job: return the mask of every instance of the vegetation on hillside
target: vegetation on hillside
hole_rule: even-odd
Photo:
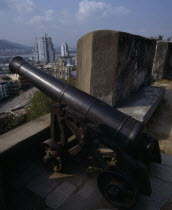
[[[35,93],[35,95],[31,98],[30,102],[30,106],[26,109],[26,114],[21,116],[15,116],[9,115],[4,121],[3,119],[3,123],[0,123],[0,135],[1,135],[11,130],[28,122],[44,115],[45,114],[50,112],[50,108],[51,106],[52,100],[44,94],[41,92],[39,91]]]
[[[27,110],[26,115],[26,121],[28,122],[44,115],[45,114],[49,113],[50,111],[52,100],[53,99],[51,99],[41,92],[39,90],[38,93],[37,91],[33,97],[30,102],[31,104]]]
[[[3,122],[5,123],[0,124],[0,135],[1,135],[25,123],[35,119],[44,115],[50,112],[51,110],[52,99],[47,96],[41,92],[39,91],[35,93],[35,94],[30,100],[30,105],[26,110],[26,114],[22,116],[12,117],[11,116],[7,119]],[[63,81],[67,83],[68,84],[75,86],[75,81],[74,79],[66,80],[60,79]]]
[[[3,118],[3,123],[0,123],[0,135],[1,135],[21,125],[25,123],[26,121],[26,116],[24,115],[22,116],[16,116],[18,117],[9,116],[8,118],[4,119]]]

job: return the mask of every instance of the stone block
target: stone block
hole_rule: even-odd
[[[172,42],[170,42],[158,41],[157,44],[156,48],[154,61],[153,64],[152,72],[154,80],[160,80],[164,78],[169,79],[171,79],[172,77]]]
[[[128,97],[132,93],[137,91],[141,86],[149,83],[151,79],[151,73],[156,43],[156,41],[139,36],[117,31],[105,30],[101,30],[99,31],[94,31],[85,35],[78,41],[77,50],[77,87],[82,90],[100,99],[108,104],[112,106],[116,105]]]
[[[118,110],[134,118],[139,121],[147,123],[155,111],[158,106],[160,102],[163,98],[165,93],[165,88],[161,87],[147,86],[149,87],[145,87],[140,90],[135,94],[124,101],[124,103],[119,106],[116,107]]]
[[[163,78],[164,76],[165,67],[167,58],[168,51],[168,47],[169,43],[167,42],[163,42],[159,41],[161,42],[157,42],[157,44],[156,48],[154,61],[153,65],[152,74],[153,72],[153,77],[155,80],[159,80]]]
[[[63,183],[59,186],[47,196],[46,201],[47,206],[53,209],[58,209],[72,194],[76,189],[76,186],[68,182],[65,182]]]

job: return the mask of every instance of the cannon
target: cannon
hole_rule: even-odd
[[[131,208],[135,203],[139,193],[149,196],[151,195],[151,184],[149,176],[149,164],[153,161],[161,164],[161,157],[158,140],[154,137],[144,132],[145,124],[140,122],[110,106],[98,99],[80,90],[73,86],[69,85],[58,79],[31,65],[21,57],[16,57],[11,60],[9,67],[12,73],[16,73],[26,78],[37,88],[55,101],[51,114],[51,130],[50,139],[43,142],[45,152],[44,161],[48,163],[54,171],[60,171],[63,167],[66,154],[74,155],[83,150],[86,151],[87,155],[92,157],[103,170],[98,174],[97,179],[98,188],[102,194],[114,207],[121,208]],[[111,150],[115,158],[115,164],[109,164],[99,150],[100,147],[107,148]]]

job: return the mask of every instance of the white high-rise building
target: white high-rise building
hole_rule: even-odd
[[[69,56],[68,47],[67,43],[63,43],[61,46],[61,57],[68,57]]]
[[[48,63],[51,62],[55,62],[55,51],[53,46],[52,39],[50,36],[49,38],[47,34],[42,35],[44,36],[38,37],[36,39],[34,53],[36,63],[37,62],[44,62]]]

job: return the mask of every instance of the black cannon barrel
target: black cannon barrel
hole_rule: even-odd
[[[36,87],[54,100],[60,103],[67,105],[74,110],[75,110],[83,115],[87,118],[89,122],[97,125],[101,128],[106,130],[107,136],[113,136],[114,141],[114,145],[118,145],[120,146],[127,147],[130,143],[134,144],[135,140],[141,133],[144,127],[144,123],[142,123],[106,104],[100,100],[72,86],[65,83],[58,79],[31,65],[27,62],[21,57],[16,57],[11,60],[9,67],[12,73],[17,73],[22,76],[23,76],[27,79]],[[113,141],[110,146],[112,149],[113,145]]]

